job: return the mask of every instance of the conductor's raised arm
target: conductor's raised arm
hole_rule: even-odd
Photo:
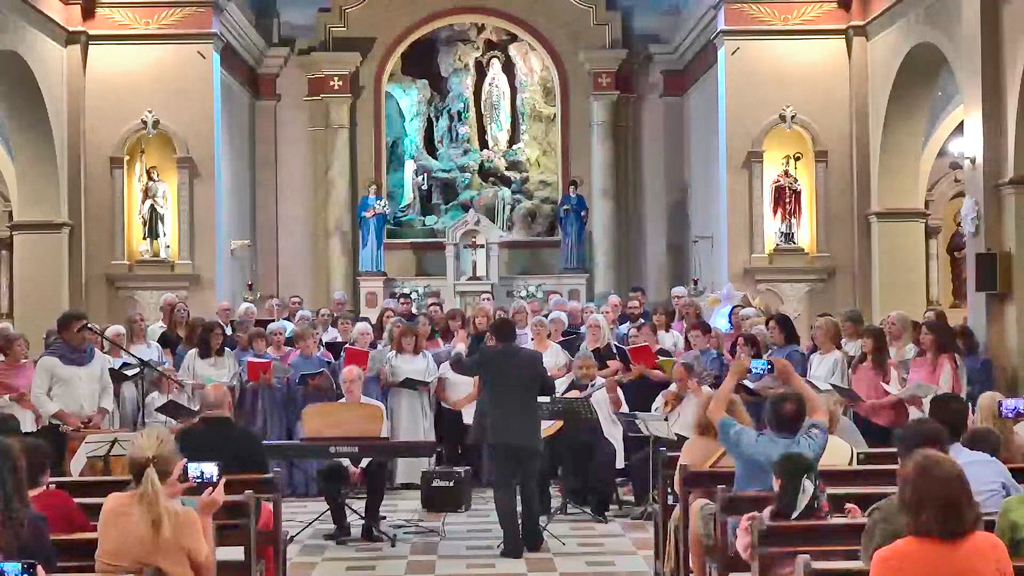
[[[479,368],[480,356],[478,355],[468,359],[466,355],[468,344],[468,337],[465,330],[459,330],[452,342],[453,346],[452,353],[449,360],[449,364],[453,371],[458,374],[470,377],[475,377],[479,376]]]

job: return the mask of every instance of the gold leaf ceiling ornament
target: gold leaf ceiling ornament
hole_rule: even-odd
[[[131,10],[116,8],[101,8],[96,9],[97,13],[104,15],[119,25],[134,30],[155,30],[173,26],[191,15],[204,12],[204,8],[198,7],[181,7],[171,8],[158,13],[151,18],[142,18]]]
[[[770,26],[789,26],[810,24],[825,14],[836,8],[836,4],[832,2],[817,2],[800,7],[791,14],[781,14],[775,9],[759,3],[747,3],[733,4],[732,7],[745,13],[754,19]]]

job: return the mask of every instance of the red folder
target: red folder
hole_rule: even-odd
[[[365,372],[367,370],[370,351],[368,350],[364,350],[355,346],[347,346],[343,349],[344,353],[344,359],[343,366],[346,367],[352,365],[358,366],[360,368]]]
[[[658,358],[651,347],[647,343],[627,347],[626,350],[630,360],[633,365],[641,365],[651,369],[656,369],[658,366],[657,362]]]
[[[269,359],[263,359],[251,357],[246,360],[246,378],[248,382],[259,382],[267,373],[271,372],[273,361]]]

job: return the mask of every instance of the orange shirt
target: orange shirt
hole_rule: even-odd
[[[95,556],[97,573],[121,574],[138,571],[144,566],[152,566],[160,569],[169,576],[193,576],[192,566],[206,559],[210,551],[203,535],[203,527],[199,515],[192,509],[175,502],[170,504],[168,519],[170,523],[167,537],[160,537],[154,533],[132,491],[109,494],[103,504],[98,523],[98,548]]]
[[[1014,576],[1013,566],[1005,545],[995,535],[982,531],[976,531],[957,541],[949,541],[913,536],[907,536],[877,551],[872,558],[870,566],[870,576]]]

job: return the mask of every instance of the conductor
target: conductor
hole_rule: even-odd
[[[541,353],[516,346],[516,327],[512,319],[502,318],[494,321],[488,330],[496,344],[492,347],[481,347],[474,357],[466,358],[467,337],[463,330],[456,336],[450,364],[455,373],[480,378],[480,393],[475,421],[481,428],[484,440],[493,454],[495,470],[494,503],[503,533],[503,547],[500,555],[507,558],[521,558],[524,550],[536,553],[545,544],[539,522],[538,476],[542,458],[538,396],[553,396],[555,391],[554,383],[545,370]],[[522,534],[520,530],[516,508],[517,486],[522,502]]]

